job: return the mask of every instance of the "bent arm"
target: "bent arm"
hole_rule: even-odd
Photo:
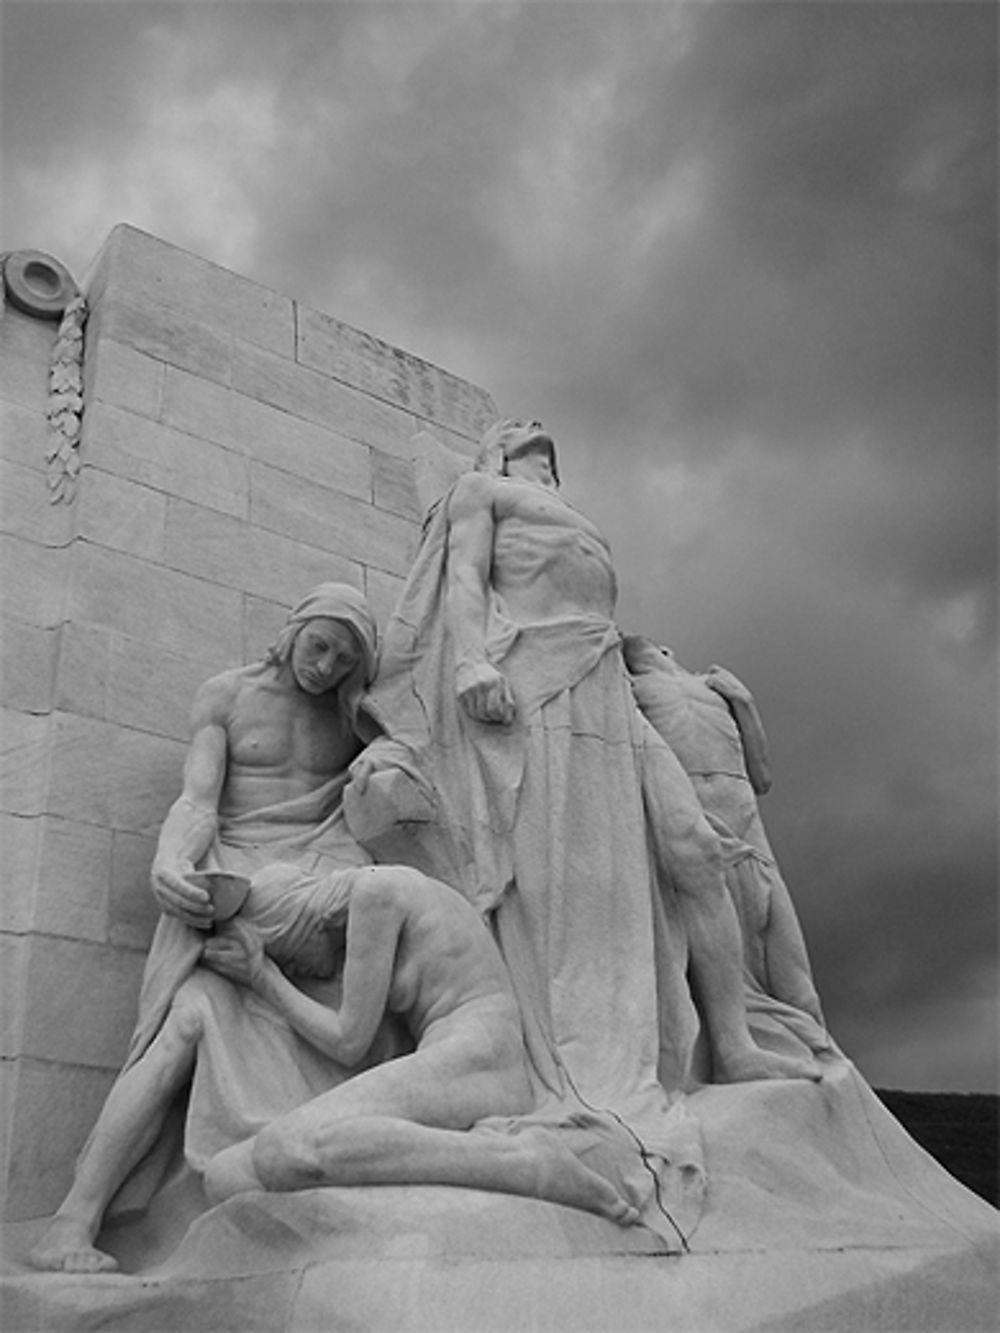
[[[446,596],[446,614],[456,653],[456,686],[459,699],[471,716],[481,721],[510,723],[514,715],[514,702],[507,680],[488,659],[486,649],[488,603],[495,525],[492,484],[489,478],[477,473],[469,473],[459,479],[449,499],[448,570]]]
[[[726,700],[739,732],[748,776],[756,795],[765,795],[773,784],[769,747],[761,718],[751,692],[735,675],[719,666],[711,666],[704,682]]]
[[[356,1065],[368,1051],[386,1010],[396,952],[403,923],[402,910],[376,889],[363,886],[353,892],[349,909],[341,1005],[337,1012],[318,1003],[294,986],[271,959],[262,954],[249,984],[278,1009],[294,1029],[310,1044],[347,1066]]]
[[[212,907],[206,891],[188,882],[184,876],[193,870],[212,844],[217,827],[219,802],[226,776],[228,748],[227,732],[220,715],[218,693],[211,682],[198,694],[192,714],[192,740],[186,757],[182,792],[169,811],[161,829],[151,875],[153,891],[162,910],[200,928],[207,928],[212,922]]]

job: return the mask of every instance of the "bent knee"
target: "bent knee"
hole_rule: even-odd
[[[265,1188],[274,1191],[293,1189],[304,1185],[315,1171],[317,1158],[316,1148],[309,1135],[286,1122],[279,1121],[261,1130],[254,1141],[252,1160],[254,1170]]]
[[[194,1046],[201,1040],[204,1032],[203,1016],[198,1005],[175,1001],[169,1009],[163,1025],[162,1034],[166,1042],[187,1047]]]

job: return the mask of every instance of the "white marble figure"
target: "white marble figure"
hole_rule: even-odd
[[[370,857],[347,832],[340,803],[348,766],[363,748],[356,706],[376,667],[376,626],[364,597],[349,585],[330,583],[315,588],[295,608],[264,660],[214,677],[201,688],[194,702],[182,793],[166,816],[153,865],[152,888],[163,911],[146,965],[136,1030],[125,1066],[78,1161],[73,1187],[33,1255],[38,1266],[84,1272],[115,1266],[115,1260],[92,1247],[104,1213],[123,1181],[159,1140],[170,1100],[194,1075],[185,1133],[185,1156],[198,1171],[222,1148],[248,1137],[276,1116],[348,1077],[348,1067],[281,1032],[260,1005],[255,1009],[239,990],[198,963],[215,912],[207,889],[187,877],[198,867],[248,873],[276,861],[316,872],[339,872],[370,863]],[[145,1080],[156,1079],[156,1096],[135,1092]]]
[[[757,797],[770,791],[772,780],[768,741],[752,692],[733,673],[716,664],[703,674],[685,670],[671,651],[640,635],[623,639],[623,651],[638,706],[678,757],[723,843],[726,880],[741,924],[745,964],[754,996],[747,999],[751,1009],[762,1006],[761,992],[814,1020],[813,1025],[783,1015],[814,1051],[831,1049],[804,941],[788,889],[779,871],[760,814]],[[771,1005],[773,1017],[782,1011]]]

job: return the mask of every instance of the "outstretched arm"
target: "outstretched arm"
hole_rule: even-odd
[[[732,673],[719,665],[712,665],[704,678],[707,685],[727,701],[739,731],[749,779],[756,795],[764,795],[771,789],[772,781],[769,748],[762,721],[750,690]]]
[[[192,713],[192,739],[185,762],[184,783],[181,795],[171,808],[161,830],[151,874],[152,890],[162,910],[199,929],[207,929],[212,924],[213,910],[208,893],[185,879],[211,845],[217,828],[219,801],[226,776],[228,747],[221,693],[217,681],[211,681],[198,693]]]
[[[485,646],[489,584],[492,561],[495,520],[493,510],[492,481],[483,474],[469,473],[459,479],[449,499],[448,578],[446,597],[447,616],[457,658],[456,687],[459,700],[470,716],[480,721],[510,724],[514,715],[514,699],[504,675],[487,658]]]

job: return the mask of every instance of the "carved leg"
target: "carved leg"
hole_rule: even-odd
[[[83,1273],[117,1269],[116,1259],[92,1246],[108,1203],[130,1170],[140,1161],[159,1135],[168,1106],[191,1071],[201,1030],[200,1018],[194,1010],[171,1009],[157,1037],[142,1058],[115,1082],[77,1166],[71,1191],[29,1257],[33,1265],[42,1269]]]
[[[537,1128],[510,1135],[489,1131],[439,1129],[388,1117],[368,1116],[293,1130],[281,1121],[258,1134],[253,1153],[255,1172],[268,1190],[285,1191],[327,1185],[436,1184],[487,1190],[543,1199],[590,1211],[624,1225],[637,1221],[638,1213],[604,1177],[589,1169],[560,1142],[558,1131]]]

